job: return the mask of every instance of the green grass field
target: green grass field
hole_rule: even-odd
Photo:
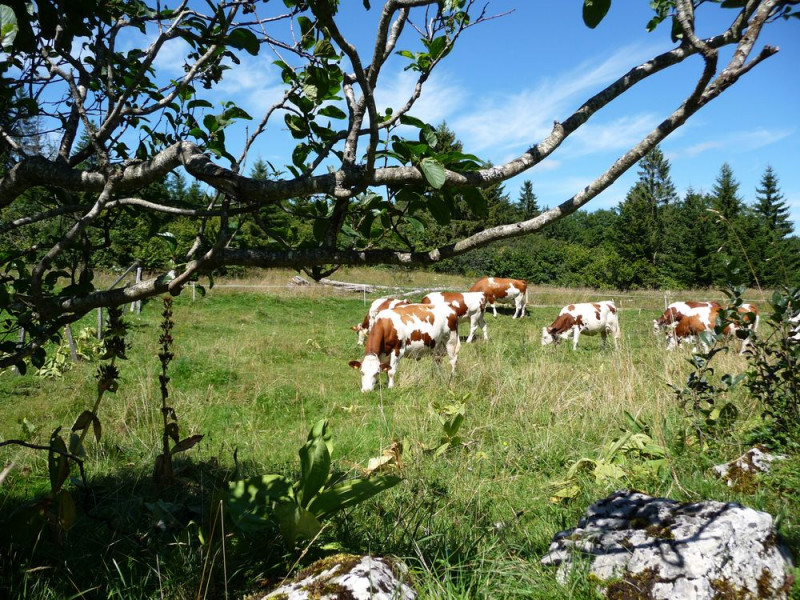
[[[579,574],[564,588],[538,563],[556,532],[574,526],[588,504],[616,489],[629,487],[682,500],[733,500],[774,514],[788,546],[800,550],[800,459],[792,456],[772,474],[743,489],[731,489],[711,475],[710,466],[741,454],[760,409],[738,388],[731,397],[742,416],[709,445],[679,448],[675,441],[685,415],[668,384],[683,385],[690,370],[687,349],[669,353],[649,330],[664,301],[656,295],[625,296],[585,290],[532,290],[530,316],[513,321],[507,308],[496,319],[487,313],[490,341],[462,345],[455,378],[450,386],[448,362],[401,360],[394,389],[361,394],[360,375],[346,364],[363,356],[351,328],[367,311],[362,295],[282,287],[291,273],[265,273],[238,284],[278,286],[266,289],[217,287],[193,302],[189,290],[174,301],[175,358],[170,367],[170,400],[184,436],[202,432],[203,442],[179,458],[180,482],[159,494],[151,482],[154,459],[160,450],[161,422],[157,351],[161,303],[154,299],[137,315],[125,312],[131,327],[129,360],[122,362],[119,392],[105,396],[98,412],[104,429],[100,443],[88,442],[88,491],[71,483],[79,505],[79,520],[65,536],[43,535],[34,548],[7,545],[0,549],[0,595],[24,598],[239,598],[278,583],[290,570],[328,553],[341,550],[399,555],[409,563],[416,585],[424,598],[592,598],[594,589]],[[334,443],[334,468],[343,475],[356,475],[395,440],[404,442],[400,485],[331,519],[314,545],[287,551],[276,534],[247,539],[217,518],[221,495],[231,477],[300,471],[297,453],[314,421],[328,418]],[[57,380],[0,373],[0,438],[46,444],[55,427],[69,428],[77,415],[94,403],[97,364],[79,363]],[[599,337],[582,337],[577,353],[568,345],[540,347],[540,330],[554,319],[563,303],[617,297],[623,338],[618,349],[601,350]],[[590,471],[578,474],[570,499],[551,502],[575,460],[601,457],[605,446],[629,428],[626,411],[648,425],[654,441],[667,451],[662,469],[647,469],[645,459],[631,455],[621,462],[625,477],[597,481]],[[6,518],[23,503],[48,490],[47,454],[15,446],[0,447],[0,461],[14,465],[0,488],[0,510]],[[454,277],[377,270],[339,273],[337,279],[407,286],[424,285],[464,289],[471,283]],[[462,401],[466,408],[460,443],[437,456],[423,448],[438,446],[442,432],[437,414]],[[715,357],[717,374],[743,372],[747,362],[733,351]]]

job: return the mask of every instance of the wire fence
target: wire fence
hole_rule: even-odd
[[[698,291],[660,291],[624,293],[598,290],[561,288],[547,289],[535,288],[527,291],[527,305],[532,308],[560,308],[571,303],[605,300],[613,300],[620,310],[664,310],[671,302],[690,300],[716,300],[724,304],[725,299],[720,292],[709,290],[704,297],[697,297]],[[426,294],[437,291],[454,291],[454,287],[391,286],[338,282],[341,286],[305,283],[298,285],[291,282],[287,284],[216,283],[212,289],[206,288],[206,293],[216,290],[234,290],[263,291],[267,293],[284,294],[288,291],[298,294],[324,296],[352,296],[357,293],[365,306],[377,297],[386,296],[422,298]],[[196,301],[199,295],[196,290],[196,285],[192,283],[192,301]],[[745,300],[757,303],[763,302],[762,297]]]

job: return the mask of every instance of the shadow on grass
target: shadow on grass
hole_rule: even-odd
[[[161,490],[155,485],[150,473],[131,469],[103,477],[90,477],[87,488],[73,480],[69,490],[77,509],[73,527],[66,533],[55,525],[55,504],[42,517],[26,518],[34,501],[47,510],[47,500],[6,496],[1,498],[0,528],[0,598],[196,598],[240,597],[243,593],[282,578],[292,557],[286,551],[276,531],[267,530],[255,540],[233,535],[233,528],[222,508],[232,473],[212,460],[200,463],[176,462],[176,482]],[[254,465],[241,464],[242,468],[255,471]]]

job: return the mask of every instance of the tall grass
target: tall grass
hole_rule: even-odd
[[[781,481],[746,491],[732,490],[708,475],[711,463],[736,457],[744,447],[744,420],[719,443],[703,452],[696,448],[670,458],[667,476],[630,473],[627,480],[599,484],[583,475],[577,498],[556,504],[549,500],[571,464],[582,457],[593,458],[626,427],[625,411],[650,424],[656,440],[665,445],[685,416],[668,384],[682,384],[688,375],[687,349],[669,353],[649,329],[664,303],[660,295],[627,296],[620,302],[621,345],[601,350],[599,337],[582,337],[576,353],[568,345],[540,347],[540,330],[569,302],[615,297],[603,292],[538,289],[528,318],[513,321],[508,310],[496,319],[487,314],[490,341],[463,345],[453,383],[448,386],[449,364],[426,360],[401,360],[395,389],[361,394],[358,374],[346,364],[363,353],[349,327],[360,321],[371,298],[314,287],[286,288],[289,273],[265,272],[233,284],[271,287],[218,287],[193,302],[188,292],[174,300],[175,358],[170,367],[170,401],[180,419],[181,435],[205,433],[203,441],[176,463],[181,484],[160,500],[151,483],[152,464],[159,451],[158,303],[146,304],[141,315],[131,315],[130,360],[121,364],[121,389],[100,408],[104,431],[100,444],[90,444],[87,462],[92,490],[84,495],[85,516],[60,544],[42,543],[34,554],[4,548],[0,588],[21,597],[46,598],[81,592],[130,598],[224,596],[226,572],[232,598],[281,579],[297,557],[272,537],[246,540],[228,537],[227,570],[223,570],[219,524],[213,510],[229,477],[298,470],[297,452],[314,421],[327,417],[332,431],[338,473],[357,473],[394,440],[404,441],[403,482],[395,488],[337,517],[305,559],[324,553],[323,547],[399,555],[409,562],[423,597],[452,598],[492,597],[547,598],[592,597],[592,586],[579,575],[564,588],[538,562],[556,531],[573,526],[588,504],[618,487],[628,486],[681,499],[739,500],[780,515],[787,539],[798,540],[800,498],[782,490]],[[23,419],[37,427],[29,440],[45,444],[52,429],[68,425],[94,395],[94,365],[80,363],[56,381],[0,374],[0,437],[20,438]],[[48,487],[46,456],[16,447],[0,447],[0,459],[15,466],[0,490],[0,511],[6,513]],[[338,279],[391,285],[466,288],[472,281],[440,275],[378,270],[337,273]],[[436,457],[424,448],[436,445],[442,431],[436,414],[446,404],[466,403],[462,445]],[[717,374],[742,372],[747,363],[732,351],[716,357]],[[740,391],[732,399],[747,417],[758,411]],[[697,291],[686,298],[705,298],[709,294]]]

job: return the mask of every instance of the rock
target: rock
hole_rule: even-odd
[[[320,599],[335,600],[414,600],[418,595],[404,582],[407,578],[407,569],[403,563],[388,558],[339,554],[317,561],[299,573],[293,582],[285,584],[268,594],[263,600],[315,600]]]
[[[745,488],[750,487],[753,483],[753,476],[757,473],[765,473],[770,470],[772,462],[785,459],[785,455],[774,455],[767,452],[765,447],[761,446],[756,446],[738,458],[725,464],[717,465],[713,467],[713,471],[721,478],[726,480],[729,487]]]
[[[584,554],[590,560],[589,573],[601,581],[600,591],[608,598],[645,599],[664,599],[687,598],[698,600],[717,598],[785,599],[794,579],[787,573],[791,562],[779,546],[771,515],[732,503],[715,502],[681,503],[667,498],[654,498],[635,491],[619,491],[590,506],[576,528],[558,533],[541,562],[546,565],[559,565],[557,579],[564,584],[573,565],[575,555]]]

